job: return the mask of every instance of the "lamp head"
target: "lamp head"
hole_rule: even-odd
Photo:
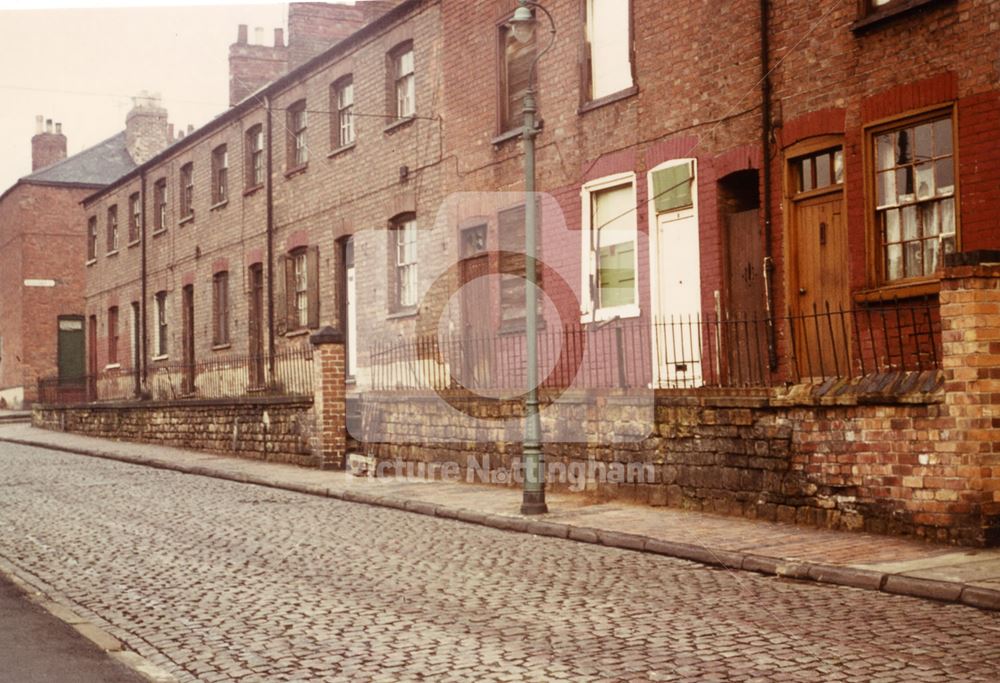
[[[532,40],[534,33],[536,24],[534,15],[522,0],[522,4],[518,7],[510,21],[510,24],[514,38],[520,43],[524,44]]]

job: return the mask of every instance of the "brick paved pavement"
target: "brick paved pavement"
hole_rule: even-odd
[[[514,534],[442,519],[3,443],[0,447],[0,555],[27,577],[181,680],[354,681],[762,680],[993,681],[1000,678],[1000,614],[856,589],[789,582],[750,573],[734,573],[673,559],[560,540]]]

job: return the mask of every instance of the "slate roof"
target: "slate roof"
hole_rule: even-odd
[[[23,177],[19,182],[51,184],[65,184],[103,186],[111,183],[127,173],[137,166],[127,151],[125,130],[68,158]]]

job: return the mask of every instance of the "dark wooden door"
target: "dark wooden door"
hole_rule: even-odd
[[[844,373],[850,363],[849,334],[849,318],[836,313],[850,308],[848,269],[848,248],[842,192],[838,191],[797,201],[795,205],[792,263],[789,298],[791,310],[795,316],[795,349],[800,375],[804,377],[828,377]],[[828,308],[834,315],[827,315]]]
[[[79,380],[86,374],[85,353],[84,321],[82,317],[67,317],[58,318],[58,330],[57,351],[58,373],[60,381]],[[96,359],[93,364],[96,366]],[[96,339],[94,345],[96,349]]]
[[[489,258],[484,254],[461,261],[461,287],[462,364],[460,381],[465,386],[471,388],[486,386],[489,382],[492,375],[492,355],[494,344],[492,329],[490,298]]]
[[[725,248],[725,295],[721,326],[723,351],[718,360],[728,384],[758,384],[764,380],[766,352],[765,306],[763,250],[759,213],[757,208],[728,215],[726,223]]]
[[[186,285],[182,291],[182,335],[183,357],[183,393],[188,394],[194,393],[195,385],[195,350],[194,327],[194,290],[193,285]]]
[[[249,268],[249,312],[248,321],[250,366],[249,381],[251,387],[256,388],[264,385],[264,292],[263,269],[261,264],[255,264]]]

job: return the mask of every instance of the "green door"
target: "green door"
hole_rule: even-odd
[[[85,374],[85,352],[84,319],[78,316],[65,316],[58,319],[58,372],[60,380],[72,380],[82,378]]]

